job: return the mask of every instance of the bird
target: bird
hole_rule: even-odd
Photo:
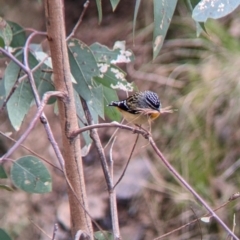
[[[121,101],[113,101],[107,106],[110,106],[117,107],[122,114],[124,118],[125,119],[130,123],[140,126],[143,124],[147,123],[151,124],[151,122],[160,116],[161,112],[161,103],[158,96],[155,92],[149,91],[144,91],[142,92],[137,92],[126,99]]]

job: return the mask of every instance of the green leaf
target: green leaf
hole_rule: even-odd
[[[3,179],[7,178],[7,175],[2,165],[0,165],[0,178]]]
[[[27,192],[32,193],[46,193],[51,191],[52,189],[52,182],[51,177],[47,169],[44,165],[39,159],[34,156],[25,156],[15,161],[11,169],[11,177],[13,182],[15,186]]]
[[[102,86],[100,85],[92,89],[93,94],[94,98],[92,100],[88,100],[87,103],[89,109],[93,119],[94,123],[97,124],[98,122],[98,114],[103,120],[104,118],[104,104],[103,93]]]
[[[177,1],[178,0],[154,0],[154,25],[153,44],[153,58],[154,60],[157,56],[162,47],[165,38],[174,12],[176,7]]]
[[[94,78],[95,81],[109,88],[116,89],[118,89],[126,91],[133,91],[134,88],[133,83],[130,83],[125,79],[126,73],[116,66],[112,64],[102,63],[98,63],[99,70],[101,74],[99,76],[95,77]]]
[[[112,240],[114,239],[112,234],[106,231],[96,231],[98,232],[94,232],[94,235],[95,239],[100,240],[104,240],[109,239],[107,240]]]
[[[96,0],[96,3],[98,11],[99,21],[99,25],[102,21],[102,0]]]
[[[206,31],[204,23],[200,22],[196,22],[195,20],[196,26],[197,36],[198,38],[203,30],[206,34],[208,32]],[[200,0],[187,0],[187,4],[189,9],[191,12],[192,13],[194,7],[198,4]]]
[[[4,79],[0,80],[0,108],[1,108],[6,97],[4,85],[4,80],[2,80]]]
[[[27,78],[24,80],[19,84],[9,100],[8,99],[7,105],[8,115],[11,123],[15,130],[19,130],[23,120],[30,107],[31,102],[33,98],[32,92]],[[5,71],[4,77],[4,81],[6,94],[7,95],[11,92],[14,85],[18,78],[22,75],[20,67],[12,61],[8,64],[8,65]],[[18,56],[17,55],[18,60],[21,60],[22,56],[22,54]]]
[[[0,228],[0,239],[3,240],[11,240],[11,237],[5,232],[6,231]]]
[[[51,91],[55,91],[55,87],[54,86],[51,77],[52,79],[52,74],[45,71],[42,71],[41,78],[38,84],[38,90],[39,94],[41,97],[42,98],[45,93]],[[56,102],[56,98],[55,97],[51,97],[48,101],[47,105],[48,104],[52,104]],[[45,70],[49,70],[49,68],[45,65],[46,66]]]
[[[32,102],[34,98],[30,84],[28,78],[25,78],[17,87],[9,100],[7,104],[8,115],[11,123],[15,130],[18,131],[20,128],[23,120],[25,116],[28,112],[30,108]],[[5,71],[4,78],[5,90],[7,96],[11,92],[14,85],[18,78],[24,75],[19,66],[12,61],[8,65]],[[44,73],[38,68],[33,74],[34,79],[37,87],[38,87],[42,80],[43,81],[42,77]],[[38,63],[37,59],[29,52],[29,65],[32,70]],[[23,56],[21,52],[18,52],[15,57],[22,62]],[[42,68],[46,67],[44,64]]]
[[[12,40],[13,36],[12,31],[10,26],[4,19],[0,17],[0,38],[2,38],[4,42],[5,45],[8,46],[9,46]]]
[[[239,5],[240,4],[240,0],[231,0],[233,1],[225,0],[217,0],[211,1],[201,0],[194,9],[192,15],[193,19],[198,22],[206,22],[208,18],[218,19],[227,15],[234,11]]]
[[[112,121],[116,121],[120,122],[121,118],[122,118],[120,113],[116,107],[112,107],[108,106],[111,101],[118,101],[118,97],[116,91],[112,89],[105,87],[103,87],[104,96],[104,100],[105,112],[108,118],[109,117]]]
[[[8,21],[7,21],[11,29],[13,34],[13,38],[10,45],[11,47],[15,48],[24,46],[26,41],[26,34],[24,30],[21,26],[14,22]]]
[[[79,40],[75,39],[71,39],[68,43],[69,54],[69,58],[70,62],[71,72],[77,83],[73,85],[75,89],[78,93],[86,102],[92,106],[94,110],[100,117],[104,118],[103,105],[103,97],[101,94],[101,89],[97,85],[93,79],[93,77],[99,75],[99,71],[97,63],[91,50],[88,46]]]
[[[142,0],[136,0],[136,2],[134,10],[133,26],[133,43],[135,39],[135,34],[136,22],[139,9],[139,8],[141,1]]]
[[[119,63],[128,63],[134,61],[134,55],[131,50],[125,50],[125,41],[116,41],[112,50],[105,46],[100,44],[101,43],[95,43],[90,46],[90,48],[92,51],[94,55],[97,60],[97,62],[104,62],[110,64],[110,63],[114,64]]]
[[[0,47],[4,48],[5,46],[5,44],[3,39],[0,35]]]
[[[87,124],[88,126],[87,121],[85,115],[85,113],[83,109],[82,104],[80,100],[80,98],[77,92],[74,89],[74,94],[76,109],[78,117],[78,121],[80,128],[85,127]],[[89,131],[86,131],[82,133],[83,138],[85,142],[85,145],[81,152],[83,157],[84,156],[87,155],[88,151],[90,148],[92,141],[91,137],[90,139],[90,135]]]
[[[117,6],[120,1],[121,0],[110,0],[112,7],[112,8],[114,12]]]

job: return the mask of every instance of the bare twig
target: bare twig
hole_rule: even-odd
[[[201,225],[200,222],[200,220],[197,216],[193,208],[192,207],[190,208],[193,213],[196,217],[198,226],[200,231],[201,240],[202,240],[202,235],[203,237]]]
[[[29,218],[29,221],[38,229],[46,236],[50,239],[52,239],[51,236],[50,236],[39,226],[34,222],[33,221],[33,220]]]
[[[134,129],[128,126],[123,125],[113,122],[115,123],[103,124],[98,124],[85,127],[80,130],[74,131],[70,136],[75,137],[82,132],[96,128],[109,127],[116,127],[128,130],[134,131],[141,134],[146,138],[149,140],[150,144],[153,148],[156,153],[170,172],[173,174],[176,179],[180,181],[180,182],[187,190],[191,192],[196,199],[209,211],[210,216],[215,218],[220,225],[226,230],[228,234],[232,236],[234,240],[239,240],[239,239],[229,228],[216,214],[211,208],[202,198],[182,177],[173,167],[166,159],[159,149],[157,147],[153,139],[150,135],[146,135],[146,132],[138,129]],[[235,197],[229,199],[229,201],[235,199]],[[154,239],[157,240],[161,238],[159,238]]]
[[[183,229],[184,228],[189,226],[190,225],[195,223],[203,218],[207,217],[211,218],[212,217],[211,214],[208,213],[199,218],[195,219],[188,223],[181,226],[180,227],[173,230],[165,234],[160,236],[160,237],[155,238],[154,240],[159,240],[169,236],[170,235]],[[232,201],[238,198],[232,197],[234,198],[230,197],[229,200],[220,206],[212,210],[215,212],[221,209],[231,202]]]
[[[145,134],[146,136],[146,132],[141,129],[137,129],[133,127],[126,125],[121,124],[117,122],[113,122],[109,123],[105,123],[90,125],[74,131],[71,133],[70,137],[73,138],[77,137],[77,135],[81,134],[83,132],[96,128],[107,128],[111,127],[123,129],[131,131],[134,133],[138,133],[144,136]]]
[[[48,164],[60,171],[63,172],[62,169],[61,169],[57,166],[50,162],[46,159],[41,156],[29,148],[25,146],[22,144],[19,145],[34,155],[41,159]],[[16,143],[17,141],[9,136],[8,136],[4,133],[0,131],[0,134],[3,136]]]
[[[115,143],[116,137],[114,137],[112,142],[109,154],[110,161],[109,159],[110,165],[110,171],[111,177],[113,180],[113,164],[114,166],[113,162],[114,164],[113,158],[112,151],[114,143]]]
[[[211,208],[202,198],[185,180],[173,167],[166,159],[161,152],[157,147],[154,141],[150,135],[148,138],[151,145],[159,157],[167,168],[175,177],[175,178],[179,180],[184,187],[194,195],[198,200],[209,212],[219,223],[228,233],[230,235],[236,240],[240,240],[239,239],[220,218],[216,214]]]
[[[58,231],[58,225],[56,222],[54,225],[53,233],[52,240],[55,240],[57,231]]]
[[[37,107],[41,106],[40,105],[40,99],[36,86],[33,75],[32,71],[29,66],[28,59],[28,50],[30,43],[30,42],[35,35],[39,35],[40,33],[41,32],[35,32],[31,33],[26,42],[24,50],[24,61],[25,65],[24,67],[29,79],[30,83],[34,96]],[[63,170],[64,166],[64,159],[56,141],[54,137],[47,119],[44,113],[43,112],[40,116],[42,124],[43,124],[48,136],[48,138],[54,150],[58,160]],[[42,33],[44,35],[47,33],[43,32]]]
[[[26,73],[25,75],[19,78],[17,78],[17,79],[8,95],[5,99],[0,110],[0,114],[3,111],[8,101],[12,95],[15,91],[19,84],[26,78],[27,78],[28,75]],[[32,70],[32,72],[35,72],[45,61],[48,57],[45,57],[42,61],[37,64]]]
[[[72,31],[69,35],[66,40],[68,41],[71,37],[73,37],[77,29],[80,25],[81,24],[86,11],[89,5],[90,1],[88,0],[84,3],[83,8],[83,10],[80,16],[78,21],[74,27]]]
[[[126,171],[131,159],[136,146],[137,142],[139,138],[139,134],[138,133],[136,138],[130,154],[124,169],[121,175],[114,186],[114,188],[117,186],[122,179],[125,174]]]
[[[120,240],[121,239],[120,234],[118,218],[117,204],[116,197],[116,193],[113,187],[113,179],[111,176],[104,151],[98,134],[97,129],[94,128],[90,130],[90,135],[93,141],[94,142],[100,158],[100,160],[105,178],[108,188],[110,204],[112,221],[114,239],[116,240]],[[92,125],[93,121],[87,105],[85,101],[82,99],[82,104],[88,124]]]
[[[43,99],[38,108],[37,112],[34,117],[33,119],[26,130],[19,139],[20,140],[17,140],[15,144],[9,149],[7,153],[3,155],[0,159],[0,164],[2,160],[9,157],[21,144],[27,137],[31,131],[33,129],[39,118],[42,114],[44,108],[49,98],[53,96],[64,97],[64,95],[62,92],[52,91],[53,92],[48,92],[44,94]]]

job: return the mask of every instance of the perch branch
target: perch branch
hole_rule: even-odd
[[[75,131],[70,135],[75,137],[78,134],[84,131],[96,128],[109,127],[116,127],[121,128],[127,130],[134,131],[135,133],[139,133],[149,140],[150,144],[154,150],[155,152],[162,161],[162,162],[167,168],[174,176],[188,191],[192,193],[195,198],[207,209],[210,215],[210,216],[214,217],[217,221],[228,233],[233,239],[238,240],[240,239],[230,230],[230,229],[219,217],[211,208],[202,198],[186,181],[173,167],[167,160],[162,153],[158,148],[155,143],[151,135],[146,135],[146,133],[147,132],[136,129],[117,123],[113,122],[113,123],[98,124],[85,127],[80,130],[82,131],[78,130]]]

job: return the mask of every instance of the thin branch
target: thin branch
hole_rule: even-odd
[[[124,169],[121,175],[117,181],[113,188],[115,188],[119,183],[122,179],[125,174],[126,171],[131,159],[136,146],[137,142],[139,138],[139,134],[138,133],[136,138],[130,154]]]
[[[113,139],[109,153],[110,171],[111,177],[113,180],[113,164],[114,166],[113,162],[114,164],[113,158],[113,154],[112,153],[114,142],[115,144],[116,137],[113,138]]]
[[[119,240],[121,239],[120,234],[118,218],[117,204],[116,197],[116,193],[113,187],[113,179],[111,176],[104,151],[96,128],[90,130],[90,135],[95,145],[99,155],[103,171],[108,188],[110,204],[113,232],[114,238],[115,240]],[[85,101],[86,100],[81,99],[83,108],[85,112],[85,114],[88,124],[93,124],[93,121],[87,105]]]
[[[154,240],[159,240],[169,236],[170,235],[181,230],[186,227],[190,226],[190,225],[195,223],[203,218],[207,217],[211,218],[212,217],[211,214],[208,213],[199,218],[195,219],[188,223],[181,226],[180,227],[173,230],[165,234],[160,236],[160,237],[155,238]],[[227,205],[232,201],[238,199],[234,197],[230,197],[228,201],[224,203],[220,206],[212,210],[215,212],[221,209]],[[238,198],[240,197],[239,195]]]
[[[29,221],[38,229],[46,236],[50,239],[52,239],[42,228],[35,223],[34,224],[33,220],[29,218]]]
[[[197,216],[197,215],[192,207],[190,208],[193,213],[196,217],[198,226],[200,231],[201,240],[202,240],[202,235],[203,237],[201,225],[200,223],[200,220]]]
[[[133,127],[121,124],[117,122],[112,122],[110,123],[105,123],[90,125],[74,131],[70,134],[70,138],[74,138],[76,137],[83,132],[88,131],[95,128],[107,128],[111,127],[123,129],[131,131],[134,133],[138,133],[144,136],[145,138],[146,134],[146,131],[144,131],[141,129],[137,129]]]
[[[55,240],[57,231],[58,231],[58,225],[56,222],[54,225],[53,233],[52,240]]]
[[[2,48],[0,48],[0,52],[1,52],[8,57],[19,66],[23,69],[24,72],[28,73],[28,68],[26,68],[24,64],[17,59],[13,54],[6,50]]]
[[[34,36],[39,34],[46,35],[46,33],[44,32],[34,32],[32,33],[31,33],[26,42],[24,49],[24,60],[25,66],[24,66],[29,79],[30,83],[33,93],[37,107],[39,107],[40,103],[40,99],[36,86],[33,75],[32,71],[29,66],[28,59],[28,50],[30,43],[30,42]],[[47,119],[44,113],[43,112],[40,116],[42,124],[43,124],[45,129],[48,136],[48,138],[54,150],[58,160],[63,170],[64,166],[64,159],[57,143],[54,137]]]
[[[8,158],[21,144],[27,137],[32,130],[36,124],[39,118],[42,114],[44,108],[49,98],[53,96],[64,97],[64,94],[61,92],[55,91],[51,91],[44,94],[43,99],[38,108],[37,112],[34,117],[32,121],[30,123],[27,129],[26,130],[19,139],[20,140],[17,140],[15,144],[8,150],[6,154],[5,154],[0,158],[0,162],[6,158]]]
[[[239,239],[220,218],[216,214],[211,208],[202,198],[185,180],[173,167],[166,159],[159,149],[157,147],[154,141],[150,135],[149,138],[148,138],[151,145],[155,151],[155,152],[159,157],[167,168],[181,183],[186,189],[192,193],[194,197],[198,199],[198,200],[209,212],[219,223],[228,233],[230,235],[236,240],[240,240]]]
[[[157,147],[151,135],[146,135],[146,132],[142,131],[138,129],[134,129],[128,126],[122,125],[118,123],[112,122],[114,123],[102,124],[98,124],[85,127],[80,130],[76,130],[70,135],[76,137],[79,133],[95,128],[110,127],[116,127],[132,131],[135,130],[136,133],[139,133],[149,140],[150,144],[153,148],[155,152],[159,157],[167,168],[174,176],[175,178],[179,180],[182,185],[189,191],[193,194],[193,195],[209,212],[210,216],[215,218],[217,221],[228,233],[230,235],[236,240],[240,240],[239,239],[229,228],[216,214],[211,208],[202,198],[185,180],[173,167],[167,160],[161,152]],[[235,197],[231,197],[233,198],[228,200],[230,200],[235,199]],[[154,239],[157,240],[161,238],[159,238]],[[239,193],[236,197],[237,198],[239,195]]]
[[[58,166],[56,166],[50,162],[46,159],[41,156],[29,148],[25,146],[22,144],[20,144],[21,148],[22,146],[23,148],[31,153],[41,159],[48,164],[60,171],[63,172]],[[17,141],[9,136],[8,136],[4,133],[0,131],[0,134],[3,136],[16,143]]]
[[[72,31],[69,35],[66,40],[68,41],[71,37],[73,37],[76,31],[82,22],[83,18],[88,7],[90,2],[91,1],[87,0],[84,4],[83,6],[83,10],[80,16],[78,21]]]
[[[11,90],[8,95],[5,99],[0,110],[0,114],[3,111],[6,106],[7,103],[10,98],[17,88],[20,83],[26,78],[27,78],[28,75],[26,73],[25,75],[19,78],[18,77],[14,84]],[[35,72],[45,61],[48,57],[49,56],[47,56],[32,69],[32,72]]]

